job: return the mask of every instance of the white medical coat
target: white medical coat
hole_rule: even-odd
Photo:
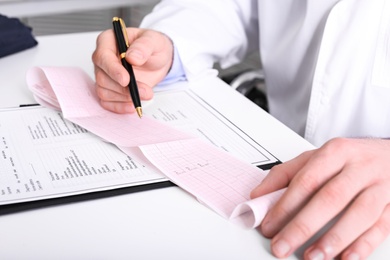
[[[390,137],[390,0],[218,0],[163,0],[144,20],[141,26],[161,31],[168,35],[173,41],[179,52],[188,79],[191,80],[210,71],[215,62],[219,62],[224,68],[240,62],[248,52],[259,48],[266,81],[269,106],[271,114],[312,143],[318,146],[334,137]]]

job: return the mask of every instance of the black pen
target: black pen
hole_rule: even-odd
[[[124,21],[121,18],[115,17],[113,19],[113,27],[115,35],[120,57],[122,64],[128,72],[130,76],[130,81],[128,86],[133,103],[139,117],[142,118],[142,110],[140,98],[136,81],[133,69],[131,65],[127,62],[125,58],[127,50],[129,46],[127,33],[126,28]]]

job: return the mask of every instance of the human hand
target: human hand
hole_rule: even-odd
[[[364,259],[390,234],[390,140],[372,139],[350,139],[336,138],[328,142],[318,149],[306,152],[294,159],[272,168],[268,175],[261,184],[252,191],[251,197],[254,198],[288,186],[286,191],[281,198],[268,213],[259,228],[266,237],[273,237],[271,243],[271,250],[276,257],[286,257],[295,251],[329,222],[334,219],[334,224],[311,245],[304,251],[304,259],[331,259],[339,255],[341,259]]]
[[[166,76],[171,66],[173,57],[173,45],[170,39],[165,35],[157,31],[134,28],[127,28],[129,40],[129,47],[126,53],[126,59],[133,67],[139,90],[139,95],[142,100],[150,100],[153,96],[152,88]],[[135,110],[127,87],[130,80],[129,74],[122,65],[120,61],[113,30],[108,30],[103,32],[98,36],[95,50],[92,56],[94,66],[96,82],[96,90],[99,97],[101,105],[106,109],[118,113],[133,113]]]

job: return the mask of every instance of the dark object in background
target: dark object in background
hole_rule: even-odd
[[[39,43],[35,39],[32,34],[32,29],[24,25],[19,19],[15,18],[9,18],[0,14],[0,58],[8,55],[22,51],[37,45]]]
[[[223,77],[222,78],[225,82],[229,84],[232,88],[236,90],[266,111],[268,112],[268,104],[266,92],[265,76],[262,70],[258,69],[259,70],[253,70],[241,71],[237,73]]]

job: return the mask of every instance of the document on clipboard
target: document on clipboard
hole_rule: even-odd
[[[156,142],[165,142],[165,138],[184,138],[164,135],[152,140],[141,136],[133,139],[133,145],[126,146],[126,153],[111,142],[102,139],[90,131],[69,120],[65,119],[61,111],[40,106],[32,106],[21,108],[0,110],[0,205],[41,200],[132,187],[138,187],[157,183],[159,187],[169,183],[168,179],[152,164],[144,156],[139,146]],[[201,138],[222,150],[226,151],[248,163],[260,167],[279,162],[276,158],[260,145],[253,140],[221,114],[214,110],[212,106],[206,103],[190,89],[184,87],[168,91],[157,92],[153,100],[144,107],[145,117],[151,120],[159,121],[170,128],[179,130],[187,135],[193,135]],[[124,138],[129,139],[136,134],[130,131]],[[135,118],[147,125],[146,119]],[[104,118],[100,118],[101,124],[105,124]],[[151,135],[142,131],[137,134]]]
[[[266,175],[266,169],[280,161],[276,158],[227,118],[198,95],[190,88],[181,87],[175,90],[156,93],[154,101],[144,106],[144,115],[141,120],[134,114],[117,114],[101,108],[95,89],[94,82],[81,69],[69,67],[57,68],[53,67],[41,68],[35,67],[27,73],[28,85],[36,100],[43,106],[4,110],[0,111],[0,149],[2,157],[0,161],[0,214],[19,206],[35,204],[50,201],[52,206],[58,201],[73,202],[72,198],[90,197],[95,198],[90,194],[101,194],[113,191],[144,187],[156,184],[174,183],[193,195],[200,201],[224,217],[244,226],[253,228],[259,224],[267,211],[284,192],[280,191],[251,200],[249,196],[250,192]]]

